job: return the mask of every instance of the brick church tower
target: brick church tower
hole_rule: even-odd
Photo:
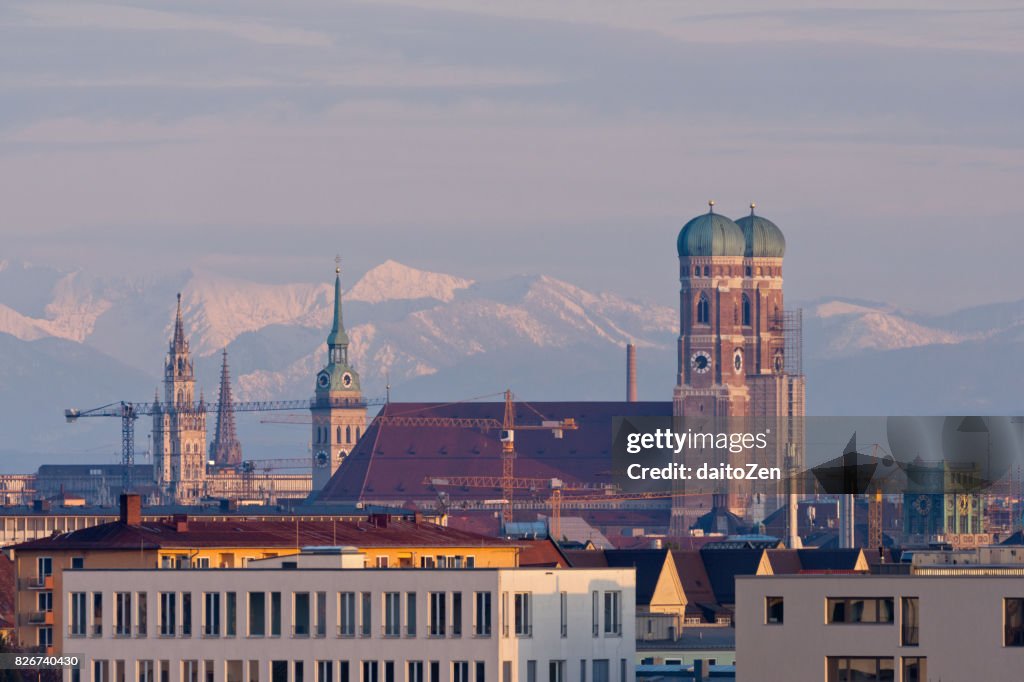
[[[802,422],[794,425],[791,417],[804,415],[804,382],[798,357],[786,359],[787,352],[800,355],[798,316],[796,328],[787,328],[782,289],[782,265],[786,239],[776,224],[755,214],[752,203],[750,215],[735,221],[714,212],[714,202],[709,202],[709,211],[685,224],[677,237],[680,283],[680,321],[677,380],[673,395],[673,414],[677,417],[752,417],[769,427],[778,438],[770,443],[769,463],[787,469],[800,463],[786,459],[803,450]],[[733,484],[713,495],[712,507],[726,506],[730,512],[748,518],[772,512],[779,502],[774,494],[762,496],[749,486]],[[674,498],[671,523],[674,533],[686,533],[699,515],[707,511],[681,496]]]

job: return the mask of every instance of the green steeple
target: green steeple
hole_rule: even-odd
[[[347,347],[349,343],[348,337],[344,329],[342,309],[342,297],[340,281],[340,267],[336,267],[335,294],[335,298],[334,315],[332,329],[327,339],[327,344],[332,350],[337,346]]]
[[[342,300],[339,265],[336,269],[334,314],[332,328],[327,338],[328,354],[328,364],[317,376],[317,391],[359,391],[359,375],[349,364],[348,357],[349,338],[344,329],[342,310]]]

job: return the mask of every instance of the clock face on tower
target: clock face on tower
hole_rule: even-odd
[[[710,354],[706,351],[701,350],[692,354],[690,360],[691,367],[697,374],[705,374],[711,369],[712,359]]]
[[[352,375],[346,371],[342,376],[342,382],[345,387],[351,386],[352,382]]]
[[[328,454],[325,450],[321,450],[316,453],[315,459],[315,463],[318,468],[325,468],[329,465],[330,459]]]
[[[317,385],[321,388],[327,388],[330,383],[330,376],[327,372],[323,372],[317,376]]]
[[[743,353],[742,349],[737,348],[734,352],[733,359],[733,366],[735,373],[740,374],[743,368]]]

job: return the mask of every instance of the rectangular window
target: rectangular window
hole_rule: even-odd
[[[69,634],[73,637],[83,637],[87,635],[87,593],[83,592],[73,592],[70,596],[70,605]]]
[[[430,675],[429,682],[441,682],[441,669],[439,661],[430,661]]]
[[[515,614],[514,621],[514,631],[517,636],[524,637],[532,636],[531,593],[527,592],[517,592],[514,596],[514,610]]]
[[[855,597],[841,597],[839,598],[827,598],[827,624],[890,624],[894,622],[894,597],[871,597],[867,598]]]
[[[47,577],[52,576],[52,557],[37,557],[37,572],[38,584],[42,585]]]
[[[433,637],[444,637],[446,633],[446,592],[429,592],[429,635]]]
[[[528,660],[526,663],[526,682],[537,682],[537,664],[536,660]]]
[[[901,600],[901,646],[919,646],[919,598],[915,597],[903,597]]]
[[[376,568],[389,568],[389,558],[386,556],[378,556],[376,559]]]
[[[610,682],[610,662],[606,659],[593,660],[592,667],[592,678],[593,682]]]
[[[237,598],[235,592],[227,592],[225,595],[225,634],[229,637],[234,637],[237,633]]]
[[[92,592],[92,614],[91,633],[93,637],[101,637],[103,630],[102,626],[103,614],[103,596],[101,592]]]
[[[293,671],[292,682],[304,682],[304,661],[293,661]],[[211,678],[209,682],[214,682]]]
[[[1004,646],[1011,647],[1019,647],[1024,646],[1024,598],[1006,598],[1004,601]]]
[[[620,678],[621,682],[627,682],[627,666],[628,664],[627,659],[622,658],[624,659],[620,659]],[[714,661],[709,659],[709,665],[714,665]]]
[[[902,682],[926,682],[928,679],[927,674],[926,657],[902,657]]]
[[[350,665],[349,661],[343,661],[345,660],[339,662],[339,682],[351,682],[350,674]]]
[[[549,663],[549,669],[548,682],[566,682],[565,673],[565,661],[557,660],[551,660]]]
[[[378,675],[379,668],[377,661],[364,661],[362,663],[362,675],[361,682],[379,682]]]
[[[316,637],[321,638],[326,637],[327,617],[327,592],[316,592],[316,617],[315,619]]]
[[[221,613],[221,594],[218,592],[205,592],[203,598],[204,602],[203,607],[203,625],[202,634],[206,637],[217,637],[220,635]]]
[[[580,659],[580,673],[579,682],[587,682],[587,659]]]
[[[139,592],[136,599],[137,605],[137,612],[136,635],[139,637],[146,637],[148,633],[148,594],[145,592]]]
[[[423,661],[408,661],[407,666],[407,682],[425,682]]]
[[[71,569],[80,569],[84,568],[84,557],[79,556],[77,557],[72,557],[71,562]]]
[[[343,637],[354,637],[356,634],[356,596],[354,592],[342,592],[340,595],[340,605],[339,612],[340,618],[339,631],[339,635]]]
[[[118,637],[126,637],[131,636],[132,632],[131,626],[132,616],[132,596],[130,592],[115,592],[114,629],[114,635]]]
[[[360,635],[363,637],[370,637],[372,624],[371,603],[371,592],[361,592],[361,605],[360,614],[361,620]]]
[[[139,660],[137,664],[138,682],[155,682],[155,673],[154,662],[151,660]]]
[[[765,620],[766,624],[783,624],[784,620],[784,604],[783,597],[778,596],[776,597],[765,597]]]
[[[475,661],[475,678],[474,682],[486,682],[486,666],[484,661]]]
[[[53,645],[53,628],[48,626],[46,627],[39,627],[37,631],[37,643],[39,647],[45,648]]]
[[[165,637],[171,637],[175,636],[176,632],[177,613],[176,608],[176,593],[172,592],[160,592],[160,636]]]
[[[264,637],[266,634],[266,592],[248,592],[248,636],[253,637]]]
[[[310,594],[306,592],[293,593],[293,635],[296,637],[308,637],[310,633]]]
[[[181,596],[182,600],[181,623],[181,632],[183,637],[190,637],[192,634],[192,625],[191,592],[184,592]]]
[[[315,682],[334,682],[333,669],[333,661],[325,660],[317,661],[316,674],[316,678]]]
[[[622,634],[621,605],[621,592],[617,591],[610,591],[604,593],[604,634],[618,636]]]
[[[474,592],[474,635],[481,637],[489,637],[491,634],[491,592]]]
[[[512,675],[512,665],[511,661],[502,661],[502,675],[501,682],[513,682]]]
[[[509,637],[509,622],[510,618],[509,611],[509,592],[502,592],[502,606],[501,610],[502,628],[502,637]]]
[[[393,661],[385,661],[383,666],[384,670],[384,682],[396,682],[395,677],[395,665]]]
[[[420,560],[420,568],[435,568],[435,559],[431,556],[422,556]]]
[[[827,682],[892,682],[895,678],[894,658],[888,657],[852,657],[830,656],[826,659],[827,667]]]
[[[409,637],[416,637],[417,610],[416,606],[417,600],[416,592],[406,592],[406,635]]]
[[[599,634],[600,622],[599,595],[598,591],[592,591],[592,635],[596,638]]]
[[[453,637],[461,637],[462,633],[462,592],[452,592],[451,618],[452,624],[451,628]]]
[[[568,621],[568,594],[564,591],[560,593],[560,636],[563,638],[567,637]]]
[[[281,596],[281,592],[272,592],[270,607],[271,611],[270,618],[270,636],[275,637],[280,637],[281,633],[281,620],[282,614],[281,609],[282,605]]]
[[[271,669],[270,682],[288,682],[288,662],[285,660],[275,660],[271,662]]]
[[[384,601],[383,606],[384,613],[383,634],[386,637],[396,637],[400,636],[401,611],[401,593],[397,592],[386,592],[383,596]]]
[[[465,556],[465,568],[475,568],[475,556]]]
[[[468,661],[453,661],[452,666],[452,682],[470,682],[469,677],[469,665]]]

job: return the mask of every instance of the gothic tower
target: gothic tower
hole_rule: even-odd
[[[337,469],[342,460],[352,449],[366,427],[366,407],[362,400],[358,373],[350,366],[348,357],[349,341],[343,325],[340,277],[340,266],[336,270],[333,326],[327,338],[328,364],[317,374],[314,400],[311,406],[312,426],[312,488],[314,492],[321,490]]]
[[[242,461],[242,454],[241,445],[236,434],[234,409],[226,347],[222,354],[222,367],[218,400],[217,418],[214,439],[210,446],[210,458],[216,468],[233,467],[240,465]]]
[[[206,471],[206,421],[205,404],[201,396],[198,403],[194,402],[195,379],[188,341],[185,337],[181,309],[181,296],[179,292],[177,299],[177,309],[173,334],[165,361],[163,403],[157,401],[154,409],[153,446],[154,470],[156,481],[170,502],[190,504],[198,501],[203,494]]]

